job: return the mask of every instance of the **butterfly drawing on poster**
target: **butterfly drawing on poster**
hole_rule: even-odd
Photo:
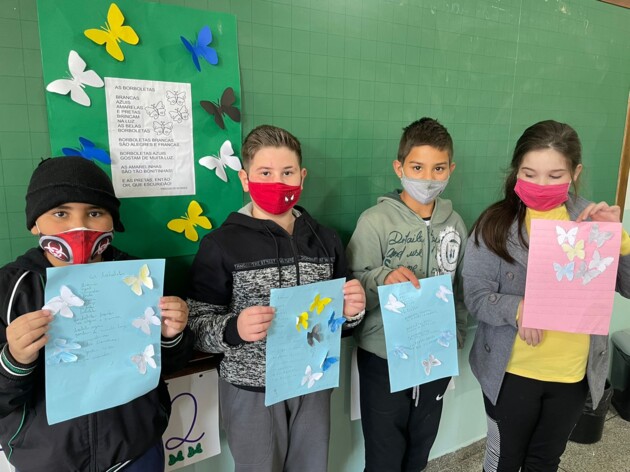
[[[565,243],[561,245],[562,249],[570,261],[573,261],[576,257],[581,260],[585,258],[585,251],[584,246],[585,248],[584,240],[580,240],[576,242],[574,246]]]
[[[74,294],[70,288],[63,284],[60,289],[60,295],[54,297],[47,302],[41,309],[50,310],[53,315],[59,314],[61,316],[65,318],[73,318],[74,316],[73,307],[83,307],[85,302],[81,298]]]
[[[336,332],[346,321],[346,318],[342,316],[335,318],[335,312],[333,311],[330,316],[328,323],[329,328],[332,333]]]
[[[219,101],[215,102],[204,100],[200,101],[200,104],[205,111],[214,117],[214,121],[221,129],[225,129],[224,114],[226,115],[235,122],[240,122],[241,116],[239,109],[234,104],[236,99],[234,91],[232,87],[227,87],[224,91]]]
[[[124,283],[129,286],[133,293],[134,293],[140,297],[143,293],[142,287],[144,286],[150,290],[154,288],[153,280],[150,276],[150,272],[149,268],[147,264],[143,264],[140,269],[138,275],[124,277],[123,280]]]
[[[212,43],[212,33],[209,26],[204,26],[198,33],[195,43],[193,44],[181,35],[180,38],[185,47],[191,54],[193,63],[198,71],[201,72],[201,67],[199,59],[202,58],[206,60],[209,64],[214,65],[218,64],[218,56],[216,50],[209,45]]]
[[[394,294],[389,294],[387,303],[383,307],[392,312],[400,314],[401,313],[400,309],[405,307],[404,303],[398,300]]]
[[[396,345],[393,350],[394,355],[399,358],[403,360],[408,360],[409,358],[409,354],[408,354],[410,349],[408,347]]]
[[[182,106],[178,108],[174,108],[176,109],[168,112],[170,116],[175,122],[180,123],[189,119],[190,115],[188,110],[186,106],[182,104]]]
[[[186,93],[183,91],[178,91],[175,90],[171,91],[166,91],[166,96],[167,102],[171,105],[176,105],[180,106],[184,104],[185,102]]]
[[[431,371],[433,367],[441,366],[442,364],[440,360],[436,358],[432,353],[427,359],[422,360],[422,364],[424,369],[424,371],[427,376],[431,374]]]
[[[302,378],[301,385],[307,384],[307,388],[312,388],[316,381],[320,380],[323,376],[323,372],[313,373],[312,368],[309,364],[306,368],[304,377]]]
[[[187,211],[184,216],[170,220],[167,224],[168,229],[177,233],[184,233],[187,240],[194,242],[198,241],[199,237],[198,233],[195,227],[198,226],[204,229],[211,229],[212,225],[209,219],[202,214],[203,210],[198,202],[193,200],[189,203]]]
[[[574,278],[574,274],[575,262],[573,261],[565,265],[564,266],[555,262],[553,264],[554,270],[556,274],[556,277],[559,282],[563,280],[565,276],[568,281],[572,281]]]
[[[128,25],[124,25],[125,19],[119,7],[113,2],[109,8],[105,25],[98,28],[88,29],[84,31],[85,36],[98,45],[105,45],[107,53],[116,60],[120,61],[124,61],[124,54],[119,44],[121,41],[131,45],[136,45],[140,41],[135,29]]]
[[[605,243],[613,237],[613,233],[610,231],[599,231],[599,224],[593,224],[589,233],[588,242],[593,243],[598,247],[596,248],[601,248]]]
[[[451,341],[454,337],[453,333],[450,331],[445,331],[440,334],[440,335],[437,340],[437,342],[440,346],[448,348],[450,345]]]
[[[323,335],[321,331],[321,324],[317,323],[319,324],[314,325],[311,331],[307,331],[307,341],[310,346],[314,346],[316,341],[319,343],[321,343],[323,339]]]
[[[78,359],[78,355],[70,351],[81,349],[81,345],[73,342],[69,342],[65,339],[61,338],[56,338],[53,342],[54,349],[51,355],[47,359],[46,363],[49,365],[55,364],[76,362]]]
[[[157,365],[154,359],[155,351],[153,345],[149,343],[141,354],[133,355],[130,360],[135,364],[138,371],[142,375],[146,374],[147,370],[147,366],[156,369]]]
[[[173,123],[171,122],[159,121],[154,121],[153,124],[153,128],[156,135],[162,135],[167,136],[171,134],[173,129]]]
[[[575,279],[582,279],[582,285],[586,285],[602,273],[596,269],[589,269],[585,261],[581,261],[580,265],[578,269],[575,273]]]
[[[68,66],[70,73],[70,78],[59,79],[55,80],[47,85],[46,90],[55,93],[62,95],[66,95],[70,92],[70,97],[74,102],[84,106],[89,107],[92,102],[84,89],[86,85],[97,88],[103,87],[104,83],[100,76],[93,70],[87,70],[87,64],[79,55],[75,50],[70,50],[68,58]]]
[[[62,148],[62,151],[65,156],[79,156],[89,160],[96,160],[105,164],[111,164],[111,160],[109,154],[106,150],[98,148],[96,146],[93,142],[83,137],[79,137],[79,141],[82,147],[78,148],[70,148],[66,147]]]
[[[314,299],[309,308],[309,311],[318,313],[316,315],[320,315],[324,309],[332,300],[331,298],[327,297],[322,298],[320,294],[316,294]]]
[[[325,372],[333,366],[334,364],[339,362],[339,357],[329,356],[329,353],[327,352],[320,366],[322,370],[322,372]]]
[[[144,315],[136,319],[132,320],[132,325],[147,335],[151,335],[151,325],[156,326],[161,326],[161,322],[159,317],[155,313],[152,307],[147,307],[144,312]]]
[[[567,243],[571,246],[575,246],[576,239],[578,232],[579,228],[577,226],[566,230],[560,226],[556,226],[556,230],[557,240],[560,245]]]
[[[242,166],[238,157],[234,155],[234,152],[230,141],[226,140],[221,146],[219,153],[219,156],[206,156],[199,159],[199,164],[211,170],[214,170],[217,177],[218,177],[225,182],[229,181],[227,175],[225,168],[228,167],[235,171],[241,170]]]
[[[145,111],[149,117],[157,121],[160,116],[165,116],[166,110],[164,105],[162,101],[160,101],[154,104],[151,104],[145,107]]]
[[[308,329],[309,324],[308,319],[309,321],[309,315],[306,311],[300,314],[300,315],[296,317],[296,328],[298,332],[300,332],[302,328],[306,330]]]
[[[449,300],[448,295],[452,295],[453,293],[452,291],[443,285],[440,285],[438,290],[435,295],[437,295],[435,296],[444,302],[448,304]]]

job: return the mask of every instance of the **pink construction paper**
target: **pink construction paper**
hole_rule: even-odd
[[[608,334],[614,298],[616,279],[620,252],[622,227],[620,223],[587,222],[577,223],[570,221],[544,220],[532,220],[530,236],[527,274],[522,323],[524,327],[567,332],[604,335]]]

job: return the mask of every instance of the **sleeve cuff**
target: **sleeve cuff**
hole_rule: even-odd
[[[26,376],[30,374],[35,370],[37,363],[35,362],[28,365],[20,363],[14,359],[14,358],[11,354],[7,344],[5,345],[0,353],[0,364],[5,371],[14,376],[22,377]]]
[[[184,332],[183,331],[175,337],[173,338],[167,338],[163,336],[161,338],[161,347],[164,348],[172,348],[179,344],[179,343],[183,337]]]
[[[229,345],[233,346],[237,346],[246,342],[246,341],[241,338],[238,332],[237,323],[238,316],[234,316],[227,322],[226,327],[224,333],[224,341]]]

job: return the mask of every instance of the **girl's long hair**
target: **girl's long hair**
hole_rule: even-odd
[[[488,207],[480,216],[474,224],[471,232],[474,236],[475,244],[479,245],[479,235],[490,250],[509,263],[513,263],[514,259],[507,250],[507,241],[510,228],[515,220],[517,224],[519,241],[524,247],[528,247],[523,234],[523,227],[525,219],[526,207],[515,192],[514,188],[517,182],[517,175],[525,155],[532,151],[547,149],[553,149],[565,157],[573,175],[577,167],[581,162],[581,143],[575,130],[567,124],[557,122],[553,120],[545,120],[537,123],[527,128],[517,142],[504,188],[504,198]],[[574,186],[574,191],[577,195],[576,182],[572,179]]]

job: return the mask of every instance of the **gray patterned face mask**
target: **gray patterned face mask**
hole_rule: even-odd
[[[445,189],[448,183],[449,179],[443,181],[407,178],[402,171],[401,183],[403,188],[413,199],[422,204],[426,205],[434,201]]]

